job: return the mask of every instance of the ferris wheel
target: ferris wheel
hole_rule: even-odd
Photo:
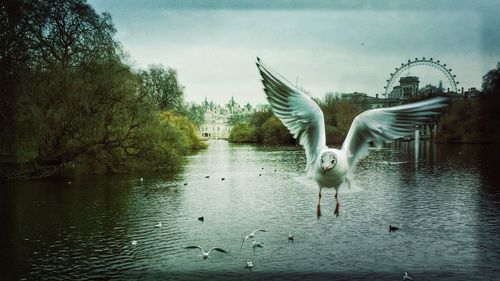
[[[440,60],[435,60],[432,58],[424,58],[415,58],[415,60],[409,60],[405,63],[401,63],[400,66],[395,68],[395,72],[390,73],[390,79],[386,80],[387,84],[384,88],[384,96],[387,97],[393,87],[394,83],[401,75],[404,72],[418,66],[431,67],[438,70],[445,76],[449,83],[451,91],[457,92],[457,86],[459,82],[455,80],[456,76],[455,74],[452,74],[452,68],[447,68],[446,64],[440,62]]]

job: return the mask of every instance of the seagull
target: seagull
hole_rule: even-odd
[[[338,191],[341,185],[345,183],[351,188],[352,173],[358,161],[367,155],[370,142],[377,145],[406,136],[413,133],[417,125],[425,124],[429,120],[438,114],[438,110],[446,106],[446,98],[438,97],[418,102],[386,108],[379,108],[365,111],[354,118],[345,140],[340,149],[328,148],[326,142],[324,116],[319,106],[306,94],[300,90],[278,73],[267,67],[258,57],[257,66],[261,75],[265,93],[270,104],[273,112],[282,122],[304,148],[307,160],[305,170],[308,177],[315,180],[319,188],[317,208],[317,218],[321,216],[320,204],[321,198],[321,192],[323,188],[334,188],[336,204],[334,214],[338,217],[340,208],[338,197]]]
[[[389,232],[392,232],[398,230],[399,228],[395,226],[389,225]]]
[[[258,242],[254,240],[252,243],[252,246],[254,249],[258,247],[262,248],[264,243],[265,242]]]
[[[414,280],[414,278],[410,276],[407,272],[404,272],[403,279],[404,280]]]
[[[254,262],[250,261],[245,260],[245,267],[250,269],[253,268],[253,263]]]
[[[203,259],[207,259],[211,251],[214,250],[221,252],[228,253],[227,251],[223,249],[218,247],[214,247],[209,250],[208,252],[204,252],[204,251],[201,246],[187,246],[183,248],[190,249],[192,249],[197,248],[201,250]]]
[[[242,242],[241,247],[242,248],[245,241],[250,238],[254,238],[255,237],[255,233],[259,231],[264,232],[266,232],[266,230],[262,229],[258,229],[256,230],[255,230],[249,234],[244,238]]]
[[[294,239],[294,236],[291,234],[288,235],[288,240],[292,241],[293,243]]]
[[[134,241],[131,241],[131,245],[136,246],[137,245],[137,241],[136,240],[132,240]]]
[[[163,227],[162,226],[161,222],[160,221],[159,223],[154,226],[157,228]]]

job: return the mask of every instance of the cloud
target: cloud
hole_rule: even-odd
[[[487,64],[499,49],[494,48],[498,43],[498,32],[486,21],[499,21],[483,16],[484,6],[469,11],[449,5],[447,1],[415,1],[411,9],[397,1],[336,1],[334,6],[328,6],[331,1],[320,1],[306,9],[303,1],[287,1],[288,5],[278,7],[277,2],[270,2],[277,7],[265,7],[264,1],[208,1],[201,4],[197,1],[155,1],[115,3],[111,2],[91,1],[100,10],[110,10],[118,31],[118,38],[139,67],[145,67],[149,64],[160,63],[178,70],[180,80],[186,88],[186,97],[190,100],[201,101],[206,97],[221,102],[226,101],[232,94],[240,102],[265,102],[254,63],[256,56],[260,56],[290,80],[296,82],[298,76],[299,83],[319,97],[329,91],[351,92],[356,91],[371,94],[381,93],[389,74],[396,66],[410,58],[425,56],[439,58],[453,68],[459,80],[467,87],[480,87],[482,75],[495,66]],[[439,73],[430,73],[431,81],[439,80]],[[495,34],[489,37],[485,35],[485,29]],[[221,5],[230,5],[225,9],[219,9]]]

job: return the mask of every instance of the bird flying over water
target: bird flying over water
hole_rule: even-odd
[[[187,246],[183,248],[190,249],[192,249],[197,248],[201,250],[203,259],[207,259],[211,251],[214,250],[225,253],[229,253],[227,251],[223,249],[218,247],[214,247],[209,250],[208,252],[204,252],[204,251],[201,246]]]
[[[317,218],[321,216],[320,204],[322,188],[334,188],[336,204],[334,214],[338,217],[340,207],[338,199],[338,191],[343,182],[351,186],[351,176],[357,162],[368,154],[369,143],[379,144],[407,136],[413,133],[417,125],[425,124],[438,114],[438,110],[446,106],[446,98],[438,97],[413,103],[386,108],[379,108],[365,111],[354,118],[341,149],[330,148],[326,146],[325,126],[323,113],[318,105],[310,97],[294,86],[282,76],[265,65],[258,57],[257,66],[261,75],[265,93],[270,104],[273,112],[282,122],[303,147],[307,157],[306,168],[307,175],[315,180],[319,188],[317,208]]]
[[[250,238],[254,238],[256,233],[257,232],[261,231],[262,232],[266,232],[266,230],[262,229],[258,229],[256,230],[255,230],[249,234],[244,238],[242,242],[241,247],[242,248],[245,241]]]
[[[258,242],[254,240],[252,243],[252,247],[255,249],[256,248],[263,248],[263,246],[264,242]]]

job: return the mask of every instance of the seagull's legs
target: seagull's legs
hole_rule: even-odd
[[[317,207],[317,217],[319,220],[320,215],[321,217],[320,203],[321,197],[321,193],[322,187],[319,188],[319,193]]]
[[[339,215],[339,211],[340,205],[338,199],[338,191],[336,191],[335,197],[336,201],[336,205],[334,213],[338,218]]]
[[[352,187],[351,179],[348,175],[346,178],[346,179],[348,186],[349,189],[353,188]]]

